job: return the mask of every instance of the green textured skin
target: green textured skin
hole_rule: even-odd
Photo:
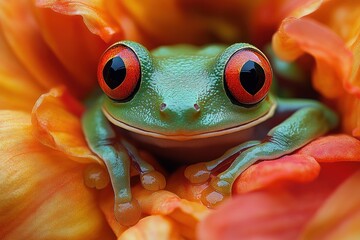
[[[104,108],[115,118],[131,126],[148,131],[153,132],[173,135],[180,134],[192,134],[220,130],[247,123],[264,115],[273,103],[273,99],[269,96],[259,104],[251,108],[246,108],[233,104],[227,96],[223,85],[223,74],[226,63],[230,56],[241,48],[255,48],[251,45],[240,43],[228,47],[211,45],[205,48],[199,48],[183,45],[168,47],[161,47],[150,53],[140,45],[132,42],[126,42],[138,55],[141,65],[141,81],[139,90],[131,101],[123,103],[116,102],[104,97]],[[160,111],[160,107],[163,102],[167,105],[165,111]],[[195,103],[201,108],[198,113],[194,108]]]

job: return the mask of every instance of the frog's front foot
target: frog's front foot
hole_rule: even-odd
[[[184,174],[187,179],[193,184],[201,184],[207,182],[211,178],[210,185],[201,193],[201,200],[204,205],[210,208],[213,208],[217,206],[227,198],[231,195],[232,181],[222,179],[217,176],[212,178],[212,173],[213,175],[211,164],[209,165],[206,163],[201,162],[193,165],[188,166],[185,170]]]
[[[83,172],[83,175],[84,183],[87,187],[91,188],[102,189],[106,187],[109,184],[110,180],[109,176],[106,169],[98,164],[93,163],[95,164],[90,164],[86,166]]]
[[[202,203],[206,206],[210,208],[214,208],[222,202],[231,195],[232,183],[236,180],[231,178],[225,178],[220,173],[218,176],[212,177],[212,173],[211,169],[207,163],[196,163],[198,164],[191,165],[186,168],[184,174],[187,179],[193,184],[199,184],[207,182],[211,179],[208,187],[202,192],[201,199]]]
[[[121,225],[126,226],[131,226],[135,224],[140,220],[142,212],[141,208],[137,200],[135,199],[129,200],[131,201],[123,202],[119,201],[119,199],[115,199],[114,210],[114,214],[116,219]]]
[[[207,182],[210,180],[209,185],[202,193],[201,200],[205,206],[212,208],[218,205],[231,195],[232,184],[240,173],[244,171],[247,167],[247,165],[243,166],[239,166],[231,164],[225,172],[219,173],[219,170],[230,164],[229,160],[233,160],[237,158],[242,158],[244,151],[246,154],[246,151],[253,148],[262,143],[259,141],[248,141],[233,148],[224,153],[221,157],[209,162],[202,162],[191,165],[186,168],[184,174],[187,179],[193,184],[199,184]],[[250,164],[253,163],[251,158],[245,161]]]

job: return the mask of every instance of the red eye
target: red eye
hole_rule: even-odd
[[[98,81],[100,86],[106,95],[115,100],[120,101],[126,101],[131,99],[131,97],[135,94],[139,87],[141,73],[139,60],[135,53],[128,47],[124,45],[119,43],[112,46],[104,52],[100,60],[98,67]]]
[[[231,56],[226,65],[224,74],[226,91],[230,99],[237,104],[244,106],[254,105],[262,100],[267,94],[270,88],[272,80],[272,72],[270,64],[266,58],[259,52],[255,50],[247,48],[238,51]]]

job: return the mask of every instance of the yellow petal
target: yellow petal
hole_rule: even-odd
[[[41,31],[36,23],[34,16],[30,10],[32,9],[31,1],[21,0],[16,0],[10,2],[0,1],[0,20],[3,32],[8,45],[24,68],[31,74],[39,85],[45,89],[50,88],[55,85],[63,82],[67,79],[71,79],[69,75],[58,60],[52,53],[45,43],[41,35]]]
[[[101,213],[97,206],[94,192],[85,187],[82,180],[82,169],[83,165],[67,160],[65,155],[58,151],[51,150],[40,143],[32,136],[32,129],[29,115],[21,112],[1,110],[0,115],[0,179],[1,183],[0,200],[0,235],[2,239],[79,239],[94,238],[109,239],[112,234],[105,222]]]
[[[289,14],[288,12],[288,17],[291,17],[300,18],[310,14],[319,9],[319,7],[323,4],[324,0],[302,0],[300,1],[287,1],[287,3],[283,4],[288,8],[293,5],[296,5],[291,9],[293,9]]]
[[[13,52],[9,47],[4,35],[0,27],[0,50],[1,54],[0,63],[0,109],[7,109],[22,110],[30,112],[32,107],[36,100],[43,90],[43,88],[38,84],[36,82],[26,68],[23,67]]]
[[[172,220],[167,217],[161,216],[149,216],[142,219],[134,226],[125,231],[118,239],[119,240],[160,240],[175,240],[179,239],[179,240],[183,239],[180,234],[178,229],[176,229],[176,225],[172,222]]]
[[[360,171],[358,171],[341,185],[338,188],[327,200],[307,226],[303,234],[303,239],[357,239],[360,235],[360,191],[356,191],[360,185]]]
[[[81,122],[81,115],[84,109],[82,105],[65,90],[65,88],[54,88],[48,93],[41,96],[34,107],[32,113],[32,123],[34,126],[34,134],[42,143],[52,148],[62,151],[75,161],[88,163],[91,162],[103,163],[97,156],[92,153],[88,147],[82,131]]]

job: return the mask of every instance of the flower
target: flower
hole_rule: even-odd
[[[252,2],[227,0],[221,2],[211,1],[162,0],[158,1],[120,1],[40,0],[34,1],[17,0],[0,2],[0,47],[2,56],[0,64],[0,175],[2,186],[0,196],[0,236],[4,239],[100,239],[211,239],[241,237],[272,237],[277,239],[302,238],[309,239],[351,237],[358,235],[360,195],[353,191],[359,183],[360,141],[350,135],[359,137],[359,50],[360,6],[355,1],[285,0],[274,1],[262,0]],[[338,111],[342,119],[342,128],[337,133],[320,138],[291,154],[272,161],[263,161],[248,168],[237,180],[233,189],[235,197],[216,210],[206,209],[199,200],[201,191],[205,189],[208,183],[192,185],[184,177],[182,167],[169,176],[166,190],[151,192],[134,183],[132,190],[143,211],[143,218],[133,227],[124,227],[115,220],[113,209],[113,191],[109,185],[106,172],[102,171],[103,163],[88,147],[82,132],[80,119],[85,108],[82,101],[96,85],[96,73],[98,58],[108,45],[122,39],[129,39],[140,42],[149,48],[165,44],[182,43],[202,44],[216,42],[250,41],[262,47],[271,41],[277,57],[293,61],[304,71],[312,71],[312,83],[322,100]],[[103,181],[86,182],[99,190],[86,187],[83,181],[83,171],[93,171],[93,166]],[[312,56],[316,64],[306,59],[297,59],[304,55]],[[308,69],[309,63],[316,67]],[[139,174],[133,168],[133,175]]]
[[[359,105],[360,90],[359,85],[359,43],[360,19],[358,14],[360,10],[360,6],[354,1],[346,0],[348,1],[330,1],[323,3],[320,1],[310,1],[310,7],[306,6],[285,18],[282,22],[277,33],[273,36],[273,46],[278,55],[284,59],[289,60],[294,60],[305,53],[311,55],[315,60],[316,64],[312,78],[314,88],[335,105],[342,117],[342,130],[359,138],[359,128],[360,124]]]

